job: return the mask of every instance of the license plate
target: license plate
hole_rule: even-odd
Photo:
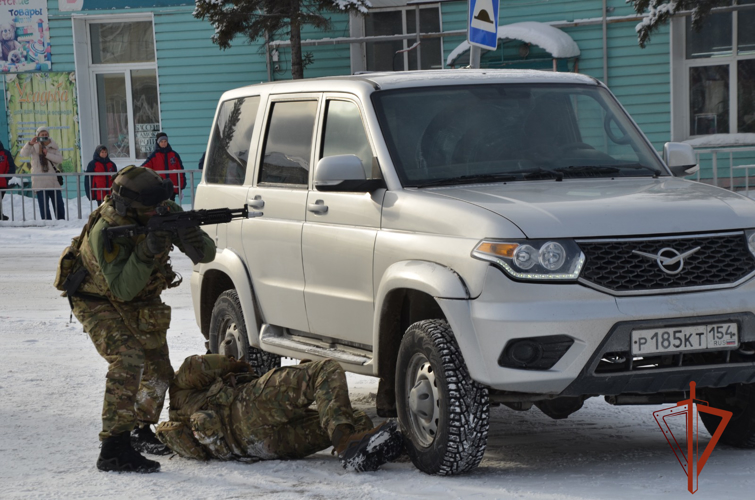
[[[734,323],[718,323],[706,325],[684,326],[652,329],[632,330],[632,355],[645,355],[663,353],[673,353],[689,351],[729,349],[738,347],[738,325]]]

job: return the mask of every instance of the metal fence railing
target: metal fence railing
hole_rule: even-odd
[[[64,210],[64,216],[59,218],[67,220],[87,218],[98,205],[93,194],[91,200],[87,197],[85,189],[85,178],[89,177],[90,181],[97,176],[113,176],[111,173],[64,173],[57,174],[0,174],[0,179],[8,179],[8,187],[0,190],[2,197],[0,201],[0,220],[17,221],[21,222],[43,220],[45,214],[41,214],[36,192],[32,188],[32,178],[44,176],[48,178],[58,174],[64,178],[64,183],[55,189],[45,190],[51,192],[54,201],[59,193],[62,197]],[[186,185],[176,197],[175,201],[187,209],[194,209],[196,187],[201,180],[202,170],[183,170],[186,177]],[[45,199],[48,204],[47,210],[51,210],[51,219],[56,219],[55,202],[51,203]],[[176,174],[176,171],[158,171],[158,173]]]
[[[696,148],[695,153],[701,169],[691,177],[695,180],[705,182],[734,191],[744,189],[746,185],[749,189],[749,169],[741,168],[749,164],[755,163],[755,146],[732,147]]]

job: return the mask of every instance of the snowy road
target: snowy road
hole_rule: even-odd
[[[39,227],[10,227],[0,222],[0,350],[4,364],[0,377],[0,498],[163,498],[167,499],[224,498],[420,499],[479,498],[550,500],[589,499],[688,498],[686,478],[651,415],[658,407],[611,407],[598,398],[587,401],[583,410],[562,421],[551,420],[536,409],[519,413],[504,407],[493,408],[487,453],[479,469],[465,476],[448,478],[431,477],[417,471],[410,462],[392,463],[375,473],[347,474],[327,451],[301,461],[274,461],[251,464],[192,461],[180,458],[159,457],[163,472],[147,476],[98,472],[94,466],[98,451],[99,418],[106,366],[75,319],[69,324],[69,305],[51,286],[59,253],[80,230],[80,221]],[[696,499],[746,499],[755,497],[755,452],[718,446],[702,472]],[[168,335],[173,365],[178,366],[185,356],[203,351],[203,341],[194,320],[189,291],[190,260],[179,254],[174,263],[187,282],[163,296],[173,308],[173,323]],[[354,404],[374,416],[375,378],[348,375]],[[709,437],[701,430],[701,447]]]

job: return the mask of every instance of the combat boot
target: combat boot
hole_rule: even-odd
[[[382,465],[398,458],[403,449],[403,439],[395,420],[387,420],[375,428],[355,434],[345,436],[335,448],[335,452],[338,456],[345,470],[357,472],[375,471]]]
[[[151,473],[160,471],[160,463],[147,459],[132,448],[130,440],[130,433],[125,432],[120,434],[106,438],[102,443],[100,454],[96,464],[98,469],[102,471],[128,472]]]
[[[132,430],[130,435],[131,445],[136,451],[156,455],[167,455],[173,453],[170,449],[158,439],[152,430],[150,425],[138,426]]]

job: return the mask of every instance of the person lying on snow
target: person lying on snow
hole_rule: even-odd
[[[352,409],[345,374],[340,365],[331,359],[277,368],[257,377],[247,362],[217,354],[189,356],[176,373],[169,390],[170,400],[169,420],[159,424],[155,435],[179,456],[203,460],[211,459],[250,461],[273,459],[299,459],[333,446],[344,468],[351,471],[373,471],[385,463],[396,459],[403,450],[403,439],[394,420],[387,420],[376,427],[364,412]],[[309,407],[315,401],[318,410]]]

